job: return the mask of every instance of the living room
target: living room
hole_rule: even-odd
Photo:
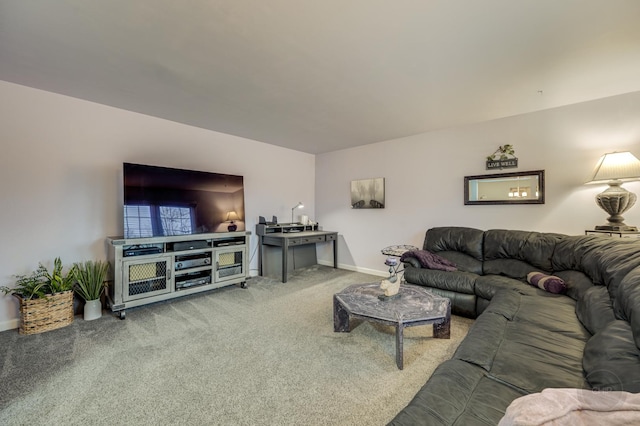
[[[419,245],[428,226],[451,225],[530,230],[579,234],[605,221],[605,215],[592,198],[605,188],[586,185],[599,158],[606,152],[630,151],[638,157],[640,128],[637,120],[640,95],[639,62],[635,45],[622,42],[628,39],[630,29],[618,23],[610,41],[600,34],[601,43],[617,41],[614,49],[593,46],[595,56],[609,58],[602,68],[596,63],[594,76],[551,81],[568,87],[546,88],[543,81],[526,82],[530,113],[468,123],[364,145],[313,154],[179,123],[8,82],[0,83],[3,101],[2,127],[3,139],[2,195],[7,207],[2,212],[4,256],[0,257],[1,283],[10,284],[14,274],[24,273],[59,255],[65,262],[105,257],[105,237],[122,235],[121,184],[122,162],[129,162],[241,175],[245,176],[246,229],[253,232],[259,216],[275,216],[286,222],[291,215],[291,207],[302,200],[306,206],[299,212],[318,222],[324,229],[339,231],[339,267],[366,272],[385,273],[379,250],[394,243]],[[519,159],[518,171],[546,170],[546,203],[542,205],[486,206],[463,205],[463,176],[485,174],[485,158],[503,144],[512,144]],[[386,203],[385,209],[357,210],[349,207],[349,183],[354,179],[385,177]],[[0,297],[0,330],[16,328],[17,305],[10,297]],[[586,95],[576,94],[580,102],[553,108],[544,108],[564,91],[579,91],[582,86]],[[632,15],[636,4],[622,2],[611,16]],[[331,249],[328,245],[319,249],[318,257],[320,264],[331,264]],[[625,215],[629,224],[640,222],[640,213],[636,207]],[[32,74],[14,75],[5,71],[5,80],[30,79]],[[630,181],[624,187],[638,193],[640,183]],[[251,271],[257,273],[257,256],[252,256]],[[257,242],[252,234],[250,252],[254,254]],[[580,50],[575,53],[581,62],[587,59]],[[586,11],[597,12],[597,1]],[[456,106],[463,108],[467,99],[463,97]],[[589,45],[577,45],[589,53]]]
[[[429,127],[428,131],[399,132],[390,137],[363,139],[363,143],[324,151],[301,150],[243,136],[246,132],[231,128],[210,129],[190,124],[184,116],[170,119],[139,109],[137,105],[114,107],[118,93],[136,93],[133,86],[102,90],[102,102],[92,101],[88,93],[77,90],[60,74],[65,67],[49,69],[50,81],[46,83],[35,69],[18,75],[5,61],[11,48],[11,38],[0,51],[0,77],[2,158],[0,180],[3,255],[0,259],[0,285],[11,285],[15,274],[22,274],[59,256],[68,264],[87,259],[105,259],[107,237],[122,234],[122,163],[129,162],[245,176],[245,227],[250,232],[250,275],[258,275],[257,240],[254,230],[260,216],[275,216],[288,223],[294,205],[302,200],[305,209],[299,210],[327,230],[338,231],[338,267],[342,269],[377,275],[387,274],[381,249],[394,243],[421,246],[426,228],[453,225],[488,229],[503,228],[579,235],[605,222],[606,215],[593,200],[605,187],[586,185],[600,156],[611,151],[630,151],[640,157],[640,53],[637,29],[626,24],[637,21],[639,10],[635,2],[618,2],[614,13],[601,19],[611,25],[578,49],[551,57],[555,59],[529,75],[509,76],[518,82],[488,97],[497,104],[470,115],[465,110],[488,98],[474,99],[472,86],[459,87],[463,94],[442,109],[460,109],[468,120]],[[505,143],[513,145],[519,161],[518,171],[546,170],[545,204],[470,206],[463,203],[463,176],[486,174],[485,158]],[[385,178],[385,209],[351,209],[349,202],[349,184],[354,179]],[[11,296],[0,296],[0,331],[16,329],[19,317],[18,304]],[[402,101],[371,96],[370,102],[388,103],[389,115],[402,115]],[[331,247],[327,245],[318,248],[318,263],[332,265]],[[625,214],[627,224],[640,224],[640,209],[637,205]],[[507,106],[516,87],[524,105],[512,112]],[[44,54],[37,49],[19,58],[29,70],[31,55]],[[640,182],[624,183],[630,192],[640,193]],[[102,76],[86,75],[99,92]],[[590,17],[597,16],[598,2],[589,2]],[[613,15],[625,21],[612,26]],[[42,88],[57,82],[56,90]],[[157,103],[173,101],[169,98],[156,99]],[[249,129],[262,123],[245,123]],[[338,96],[336,104],[348,101]],[[576,10],[585,5],[572,3]]]

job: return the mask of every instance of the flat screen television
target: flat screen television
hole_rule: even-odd
[[[124,238],[138,238],[224,232],[245,230],[244,213],[244,189],[242,176],[128,163],[123,163],[124,205]]]

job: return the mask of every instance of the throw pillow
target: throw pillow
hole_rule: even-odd
[[[564,281],[560,278],[556,276],[550,275],[545,274],[541,272],[530,272],[527,276],[527,282],[532,285],[548,292],[556,294],[565,294],[567,290],[567,287]]]
[[[402,254],[400,260],[404,261],[408,258],[413,258],[417,259],[422,267],[424,268],[447,271],[456,271],[457,269],[454,263],[444,258],[426,250],[411,250]]]

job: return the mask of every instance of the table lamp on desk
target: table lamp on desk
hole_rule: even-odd
[[[291,209],[292,210],[291,217],[291,223],[294,223],[294,210],[297,208],[303,208],[304,206],[305,205],[301,202],[298,203],[298,204]]]

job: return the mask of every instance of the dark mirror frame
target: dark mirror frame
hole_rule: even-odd
[[[510,173],[490,174],[486,175],[466,176],[464,178],[464,205],[500,205],[523,204],[545,204],[545,189],[544,170],[535,170],[537,171],[514,172]],[[484,180],[501,178],[520,177],[524,177],[525,176],[537,176],[539,185],[538,191],[539,195],[537,199],[520,199],[496,200],[469,200],[469,182],[475,180]]]

